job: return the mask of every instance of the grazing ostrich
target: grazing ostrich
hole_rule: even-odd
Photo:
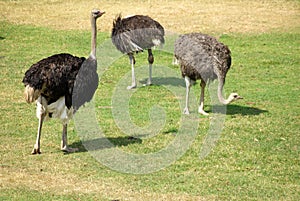
[[[159,46],[164,44],[164,29],[158,22],[147,16],[137,15],[125,18],[122,19],[120,15],[114,20],[113,25],[112,33],[111,35],[113,44],[115,45],[118,50],[125,54],[126,53],[129,57],[132,70],[132,85],[126,88],[129,89],[136,88],[137,85],[134,71],[134,67],[135,61],[134,54],[142,51],[147,48],[148,52],[149,72],[149,78],[147,82],[147,86],[152,84],[152,66],[154,59],[151,48],[155,46]]]
[[[189,114],[189,103],[188,105],[189,97],[189,91],[192,83],[201,78],[201,82],[200,84],[201,88],[200,103],[198,111],[199,113],[205,115],[209,114],[204,111],[204,91],[205,87],[209,80],[213,80],[218,79],[218,98],[221,103],[226,105],[233,101],[243,98],[236,93],[231,93],[229,97],[225,100],[222,94],[223,88],[225,81],[226,74],[229,69],[231,64],[231,60],[230,51],[227,46],[219,42],[213,37],[204,34],[198,33],[191,33],[189,34],[182,35],[175,41],[175,57],[179,62],[181,69],[182,75],[185,79],[186,85],[186,105],[184,111],[185,114]]]
[[[97,65],[96,56],[96,38],[97,34],[96,21],[98,17],[102,16],[105,12],[93,9],[91,13],[92,36],[91,43],[91,52],[88,59],[76,57],[65,53],[57,54],[41,60],[30,67],[26,72],[23,81],[25,88],[24,94],[27,102],[30,103],[36,101],[37,105],[36,114],[39,121],[37,137],[32,154],[40,154],[40,140],[43,121],[52,117],[58,118],[62,121],[63,127],[61,149],[66,152],[73,152],[78,150],[68,147],[67,141],[67,124],[77,109],[86,102],[90,101],[98,85]]]

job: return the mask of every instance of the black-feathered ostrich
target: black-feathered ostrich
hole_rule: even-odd
[[[113,44],[115,45],[117,49],[123,53],[128,55],[129,57],[132,70],[132,82],[131,86],[128,86],[127,89],[131,89],[137,87],[134,69],[135,61],[134,54],[142,51],[147,48],[148,52],[149,72],[149,78],[147,82],[147,86],[152,84],[152,66],[154,59],[151,48],[155,46],[159,46],[164,44],[164,29],[161,24],[154,20],[148,16],[138,15],[131,16],[123,19],[120,15],[114,20],[113,25],[112,33],[111,35]]]
[[[97,35],[96,20],[106,12],[95,9],[93,9],[91,13],[92,39],[91,37],[91,51],[90,55],[86,60],[83,56],[81,58],[64,53],[53,55],[34,64],[26,72],[23,81],[25,88],[24,94],[27,102],[30,103],[36,101],[37,105],[36,114],[39,121],[37,137],[32,154],[40,154],[40,141],[42,125],[44,120],[51,117],[61,119],[63,125],[61,149],[66,152],[73,152],[78,149],[68,147],[67,140],[67,124],[77,109],[86,102],[90,101],[98,85],[98,80],[96,54],[96,39]]]
[[[184,111],[185,114],[189,114],[189,91],[192,83],[199,79],[202,80],[200,84],[201,88],[200,103],[198,111],[199,113],[205,115],[209,115],[204,110],[204,91],[205,87],[208,82],[213,80],[218,79],[218,98],[221,103],[226,105],[233,101],[243,98],[236,93],[231,93],[228,98],[229,99],[224,100],[222,93],[226,75],[231,65],[231,53],[228,47],[222,43],[218,42],[216,38],[200,33],[191,33],[182,35],[176,40],[175,45],[175,57],[179,62],[181,69],[182,75],[185,79],[186,85],[186,105]]]

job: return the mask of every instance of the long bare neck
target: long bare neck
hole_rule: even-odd
[[[90,56],[92,56],[95,60],[96,56],[96,47],[97,33],[97,29],[96,20],[92,15],[91,17],[91,29],[92,27],[91,35],[92,33],[91,38],[91,52]]]
[[[218,98],[220,102],[221,103],[225,105],[229,104],[231,101],[232,100],[227,99],[225,100],[223,96],[223,91],[224,81],[225,83],[224,79],[219,79],[218,90]]]
[[[234,99],[231,93],[227,99],[226,100],[223,96],[223,89],[225,80],[223,79],[219,79],[218,92],[218,98],[220,102],[221,103],[225,105],[226,105],[232,102],[233,100],[234,102]]]

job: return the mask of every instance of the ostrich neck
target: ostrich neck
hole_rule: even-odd
[[[96,48],[97,32],[96,19],[93,17],[91,17],[91,24],[92,30],[91,45],[91,56],[94,58],[96,58]]]
[[[225,105],[229,104],[231,101],[232,100],[227,99],[225,100],[222,93],[223,93],[224,79],[219,79],[218,90],[218,98],[220,102],[221,103]]]

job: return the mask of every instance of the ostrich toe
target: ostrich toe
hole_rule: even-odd
[[[199,109],[198,112],[199,113],[203,115],[208,116],[209,114],[203,110],[201,109]]]
[[[61,148],[61,150],[67,153],[71,153],[75,152],[79,150],[78,148],[73,148],[66,146],[65,146]]]
[[[33,155],[37,154],[41,154],[40,148],[34,148],[32,152],[30,153]]]
[[[148,80],[146,84],[143,84],[144,88],[146,86],[151,86],[152,85],[152,81],[150,81]]]
[[[189,109],[187,108],[185,108],[183,112],[183,113],[187,115],[190,114]]]
[[[147,81],[146,85],[150,86],[151,84],[152,86],[152,79],[149,78]]]
[[[130,90],[136,88],[136,85],[130,85],[132,86],[128,86],[127,89]]]

